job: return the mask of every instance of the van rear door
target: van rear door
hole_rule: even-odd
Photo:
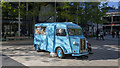
[[[45,50],[46,50],[46,41],[47,43],[46,38],[46,26],[36,26],[34,39],[35,43],[38,44],[40,49]]]

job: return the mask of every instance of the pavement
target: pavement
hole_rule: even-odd
[[[91,38],[87,39],[90,44],[91,42],[92,46],[93,54],[87,55],[90,57],[87,59],[82,59],[78,57],[73,57],[70,55],[68,55],[64,58],[66,59],[62,59],[55,57],[50,57],[49,52],[44,51],[38,52],[36,52],[33,48],[33,40],[23,40],[15,41],[11,41],[5,42],[7,41],[2,42],[2,65],[5,66],[116,66],[120,65],[118,63],[118,59],[120,59],[120,57],[118,55],[118,40],[120,39],[116,38],[112,38],[110,35],[106,35],[108,36],[105,36],[105,40],[104,41],[102,40],[96,40],[96,38]]]

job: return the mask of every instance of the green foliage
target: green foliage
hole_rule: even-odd
[[[106,14],[107,10],[102,9],[105,8],[107,3],[103,3],[103,4],[104,5],[100,6],[99,7],[100,3],[92,3],[96,5],[96,6],[93,10],[92,13],[93,11],[92,19],[90,20],[94,23],[98,23],[101,24],[105,22],[105,21],[102,17],[106,16]],[[97,6],[97,5],[98,5],[99,6]]]
[[[106,16],[106,12],[107,12],[106,8],[107,3],[103,3],[102,6],[98,6],[102,3],[98,2],[61,2],[63,3],[59,3],[61,5],[57,5],[56,9],[55,7],[54,7],[55,5],[54,6],[55,3],[50,3],[49,4],[53,5],[53,7],[53,8],[57,10],[58,13],[57,14],[60,20],[61,20],[69,22],[69,21],[72,22],[77,23],[77,17],[78,19],[78,23],[83,23],[85,28],[87,26],[87,22],[89,21],[93,23],[102,23],[106,21],[107,20],[101,19],[103,16]],[[24,10],[26,8],[26,4],[25,6],[26,3],[20,3],[20,9],[21,17],[26,16],[32,16],[34,21],[35,24],[35,20],[36,16],[44,15],[47,16],[52,15],[50,16],[55,16],[55,12],[41,13],[40,14],[41,7],[46,6],[48,4],[47,2],[28,2],[29,6],[30,7],[28,11]],[[2,2],[2,11],[3,17],[15,18],[18,17],[18,13],[19,9],[18,8],[19,6],[18,2],[14,2],[10,3],[11,2]],[[55,4],[58,4],[58,3],[57,3]]]
[[[79,6],[80,4],[76,2],[65,2],[63,3],[58,3],[61,5],[57,6],[57,10],[60,21],[61,20],[68,22],[72,22],[76,23],[77,18],[78,16],[79,23],[81,18],[80,19],[80,15],[82,11],[80,7]],[[77,9],[77,5],[78,7],[78,12]]]
[[[98,6],[102,4],[101,3],[99,2],[62,2],[60,3],[56,2],[56,6],[55,8],[55,3],[41,2],[28,2],[28,11],[26,10],[27,6],[26,3],[22,2],[20,4],[20,10],[21,18],[22,18],[26,17],[28,20],[29,16],[31,20],[31,17],[33,21],[32,23],[33,27],[32,28],[33,30],[32,31],[34,32],[34,25],[36,22],[36,17],[39,16],[39,17],[42,16],[48,17],[49,16],[53,16],[53,17],[57,16],[59,17],[55,17],[59,19],[58,21],[62,21],[71,22],[77,23],[78,20],[78,24],[83,24],[80,26],[85,27],[87,27],[87,23],[89,22],[94,23],[101,24],[107,21],[102,18],[102,17],[106,16],[107,8],[107,2],[105,3],[103,3],[102,6]],[[1,5],[0,7],[2,7],[2,17],[5,18],[9,18],[14,20],[14,19],[18,17],[19,11],[19,2],[1,2],[2,6]],[[44,12],[43,10],[43,13],[40,12],[42,8],[42,7],[46,7],[48,4],[52,5],[52,9],[53,8],[52,10],[53,12],[48,11]],[[54,11],[56,8],[57,13]]]
[[[70,21],[76,23],[77,21],[77,17],[78,19],[78,23],[83,23],[85,28],[87,26],[87,22],[89,21],[93,23],[102,23],[106,21],[104,19],[100,19],[104,16],[105,16],[107,11],[103,8],[106,8],[107,6],[106,7],[107,3],[103,3],[102,6],[98,6],[102,3],[98,2],[63,2],[65,3],[61,3],[61,5],[57,6],[58,14],[60,19],[67,21]]]
[[[57,9],[61,10],[56,12],[58,12],[58,16],[62,19],[66,19],[66,21],[70,20],[70,6],[68,2],[64,2],[63,6],[61,2],[61,6],[57,6]]]
[[[19,12],[19,8],[17,7],[19,7],[18,2],[2,2],[2,14],[3,18],[7,18],[5,17],[9,18],[14,19],[17,17],[18,17]],[[23,10],[25,7],[23,3],[21,3],[20,6],[20,10],[21,18],[23,16],[24,12]]]

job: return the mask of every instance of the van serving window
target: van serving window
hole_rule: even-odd
[[[56,29],[56,35],[59,36],[66,36],[66,32],[65,29]]]
[[[46,27],[36,26],[35,29],[35,34],[46,35]]]

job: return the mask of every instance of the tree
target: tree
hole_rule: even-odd
[[[107,7],[107,3],[103,3],[102,6],[98,6],[102,3],[93,3],[95,6],[92,7],[94,8],[92,12],[93,12],[93,14],[91,20],[93,23],[97,23],[97,32],[98,30],[98,24],[104,24],[102,23],[106,22],[106,20],[102,18],[105,16],[106,16],[106,14],[107,10],[103,9]]]
[[[81,23],[81,18],[82,20],[81,15],[83,11],[82,9],[84,9],[80,6],[82,6],[82,3],[78,2],[73,2],[72,4],[71,2],[71,7],[70,12],[71,10],[71,16],[72,22],[76,23],[77,24]]]
[[[92,14],[92,9],[95,9],[91,6],[93,5],[89,2],[83,2],[83,7],[82,5],[83,9],[82,8],[83,11],[81,15],[81,19],[82,17],[81,21],[82,27],[87,27],[87,22],[90,21]]]
[[[18,16],[18,11],[19,13],[18,9],[19,11],[18,6],[19,8],[18,2],[2,2],[2,16],[3,18],[7,18],[16,19]],[[20,7],[21,11],[20,10],[21,14],[21,16],[22,18],[24,13],[23,9],[25,8],[24,3],[21,3]]]
[[[105,8],[107,4],[108,3],[103,3],[102,6],[98,6],[102,3],[98,2],[70,2],[56,3],[40,2],[28,2],[28,8],[27,5],[24,5],[27,3],[21,3],[20,8],[21,6],[21,18],[26,17],[24,16],[29,17],[31,17],[33,22],[31,24],[33,25],[32,30],[33,34],[34,32],[34,24],[35,26],[37,16],[41,17],[40,16],[42,15],[47,16],[52,16],[56,18],[56,16],[58,16],[57,19],[59,21],[73,22],[79,24],[80,26],[80,23],[82,27],[86,27],[88,26],[87,23],[90,22],[100,24],[98,23],[102,23],[106,20],[102,19],[101,19],[104,15],[105,17],[107,10],[106,12]],[[2,4],[3,12],[3,17],[11,18],[16,19],[14,18],[18,17],[18,2],[16,3],[3,2]],[[48,5],[49,4],[51,4],[56,11],[48,13],[40,13],[41,9],[41,7]],[[26,9],[27,7],[28,9],[28,11],[26,11]],[[58,7],[55,7],[56,6]],[[97,27],[98,29],[98,26]]]
[[[82,12],[82,8],[80,7],[80,3],[78,2],[62,2],[64,3],[60,3],[57,7],[58,14],[60,22],[62,19],[62,21],[71,22],[78,23],[76,22],[77,20],[80,24],[81,17],[80,16]]]
[[[67,2],[63,2],[65,3],[61,3],[61,6],[57,6],[57,11],[59,15],[57,16],[61,17],[59,18],[67,22],[70,20],[70,4]]]
[[[16,2],[1,2],[2,6],[1,5],[2,9],[2,12],[3,16],[2,14],[3,19],[9,19],[13,21],[14,23],[15,19],[18,19],[16,18],[20,19],[18,17],[19,11],[19,7],[21,9],[21,14],[20,12],[21,18],[22,18],[24,11],[23,12],[24,7],[24,3],[23,3],[19,6],[18,4],[20,3]],[[18,27],[19,29],[18,28],[19,31],[18,36],[20,36],[20,27]]]
[[[33,20],[32,26],[33,24],[32,31],[34,35],[34,26],[36,22],[36,17],[39,16],[40,18],[41,15],[48,16],[49,15],[54,16],[55,12],[52,12],[48,13],[50,12],[46,13],[40,13],[41,9],[41,7],[45,6],[49,4],[54,5],[54,3],[42,2],[32,2],[28,3],[30,8],[29,9],[28,14],[32,16]]]
[[[101,17],[104,17],[106,14],[107,10],[103,9],[103,8],[107,7],[107,3],[102,3],[102,6],[100,2],[83,2],[83,7],[82,5],[83,9],[82,8],[83,11],[81,15],[81,24],[83,28],[89,27],[88,26],[87,24],[88,22],[95,23],[97,24],[97,31],[98,29],[98,24],[100,24],[104,23],[106,21]],[[101,5],[101,6],[100,7],[100,5]]]
[[[30,8],[27,10],[29,10],[28,13],[33,19],[33,24],[32,22],[33,27],[32,25],[32,31],[34,35],[34,26],[36,22],[36,16],[40,14],[39,13],[40,3],[36,2],[30,3],[32,2],[28,3],[28,4]]]

